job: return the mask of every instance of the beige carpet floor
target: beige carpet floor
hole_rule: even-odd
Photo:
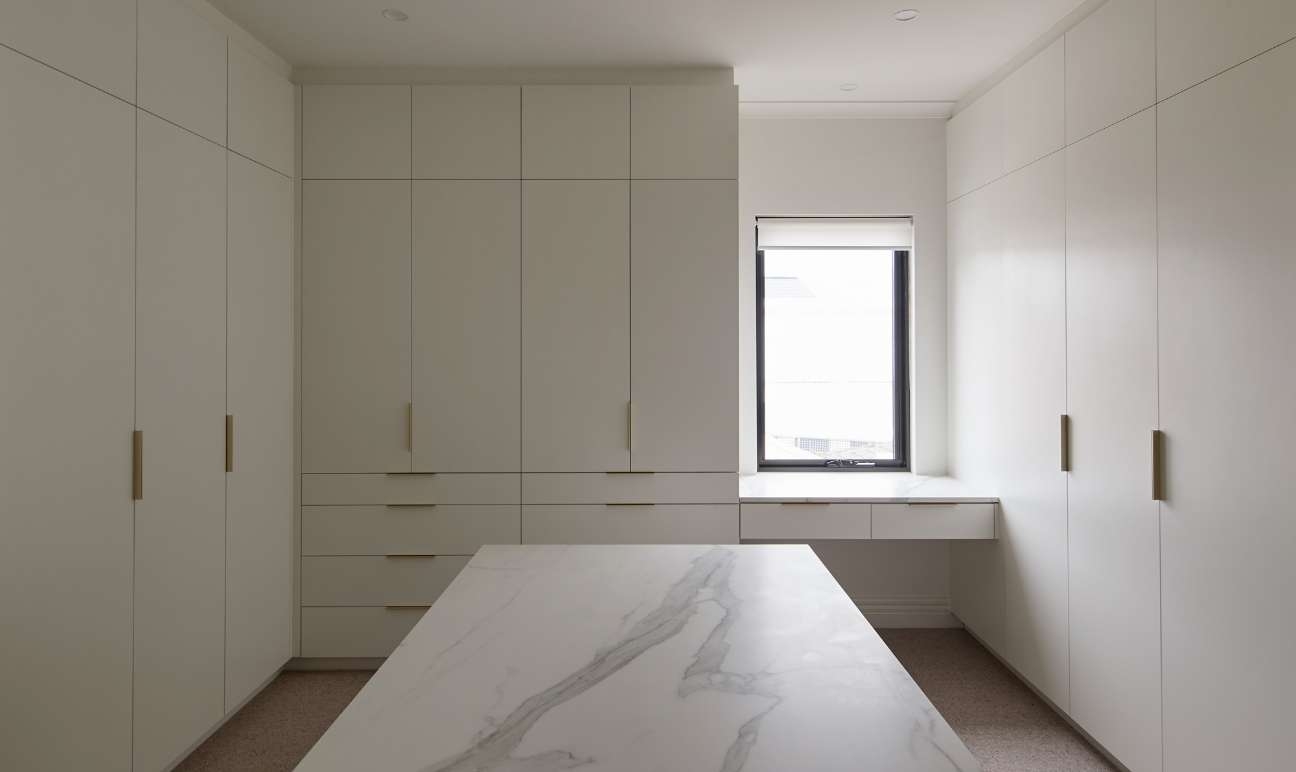
[[[984,767],[984,772],[1109,772],[1114,769],[1091,746],[963,630],[881,630],[882,637]],[[178,772],[286,772],[292,769],[371,675],[364,672],[288,672],[281,675],[177,768]]]

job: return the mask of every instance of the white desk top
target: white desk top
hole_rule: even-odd
[[[807,546],[799,545],[687,546],[488,546],[481,550],[303,760],[298,772],[410,771],[425,772],[554,772],[562,770],[709,772],[921,772],[979,770],[978,764]]]
[[[863,472],[765,472],[753,475],[744,475],[739,477],[739,497],[742,502],[785,502],[810,501],[887,503],[892,502],[956,502],[960,503],[997,502],[997,497],[981,490],[976,490],[953,478],[921,476],[907,473]]]

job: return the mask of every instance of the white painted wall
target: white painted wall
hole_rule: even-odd
[[[945,322],[945,120],[939,119],[744,118],[740,122],[739,228],[740,356],[740,470],[746,474],[756,471],[755,268],[754,224],[756,216],[907,215],[914,217],[915,239],[911,276],[911,430],[913,471],[922,474],[942,474],[946,467]]]

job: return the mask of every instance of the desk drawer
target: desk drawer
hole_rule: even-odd
[[[387,657],[424,615],[426,608],[418,607],[393,608],[377,607],[309,607],[301,609],[301,657],[353,658]]]
[[[529,473],[522,476],[522,501],[527,504],[614,504],[637,503],[678,504],[735,504],[737,500],[737,475],[729,473],[577,473],[569,474]]]
[[[456,556],[405,556],[395,557],[373,556],[312,556],[301,559],[301,605],[306,606],[375,606],[421,604],[432,604],[471,558]]]
[[[927,503],[916,502],[912,503],[873,504],[873,539],[996,539],[995,520],[996,505],[992,503]]]
[[[523,505],[523,544],[732,544],[738,541],[738,505],[698,505],[659,504],[655,505]]]
[[[473,555],[482,544],[518,544],[520,536],[520,505],[441,505],[428,507],[340,506],[303,506],[302,511],[302,554],[310,556],[345,555],[383,555],[401,553],[440,555]]]
[[[302,475],[301,501],[303,505],[470,504],[520,504],[520,478],[518,474],[494,474],[306,474]]]
[[[871,505],[867,503],[784,502],[780,503],[745,503],[741,505],[741,538],[746,539],[811,540],[844,539],[858,540],[871,538]]]

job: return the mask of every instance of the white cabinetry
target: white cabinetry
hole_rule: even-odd
[[[302,176],[307,179],[408,179],[411,175],[411,87],[403,85],[309,85],[302,87],[302,127],[301,132]]]
[[[528,472],[568,472],[621,471],[630,469],[630,334],[629,181],[528,181],[523,184],[522,235],[522,469]]]
[[[227,124],[227,37],[185,3],[177,0],[139,0],[138,45],[138,103],[140,107],[217,143],[225,144]]]
[[[630,461],[634,470],[662,471],[736,472],[738,451],[737,370],[737,233],[733,224],[737,209],[737,183],[731,180],[701,181],[634,181],[631,190],[631,399],[633,404]]]
[[[630,170],[630,95],[628,86],[612,85],[541,85],[522,87],[522,177],[526,179],[628,179]]]
[[[520,410],[520,183],[516,181],[418,181],[414,183],[413,348],[413,470],[423,472],[519,472]]]
[[[226,669],[225,710],[235,709],[281,667],[291,655],[293,520],[293,189],[292,180],[231,152],[228,157],[228,413],[232,419],[229,473],[226,478]]]
[[[385,181],[310,181],[303,183],[302,374],[302,468],[304,472],[410,472],[409,425],[410,381],[410,216],[410,183]]]
[[[1290,768],[1291,698],[1296,676],[1289,659],[1296,621],[1290,613],[1296,522],[1291,516],[1296,484],[1291,468],[1296,359],[1291,355],[1296,316],[1291,289],[1296,286],[1296,218],[1296,144],[1296,45],[1288,43],[1158,106],[1159,365],[1161,425],[1166,433],[1166,497],[1161,514],[1165,769],[1188,772],[1224,769],[1281,770]]]
[[[225,149],[141,111],[138,126],[138,227],[136,319],[136,426],[144,438],[143,496],[135,506],[134,707],[135,769],[159,769],[174,761],[223,716],[225,605],[226,224]]]
[[[130,769],[132,538],[130,456],[133,413],[134,108],[14,52],[0,48],[0,138],[0,228],[5,245],[0,267],[0,422],[0,607],[4,630],[0,637],[0,679],[7,695],[0,702],[0,768],[19,770],[95,769],[118,772]],[[21,5],[5,4],[0,17],[7,20]],[[1,35],[15,29],[0,21]]]
[[[1161,705],[1158,549],[1158,506],[1151,496],[1151,431],[1157,423],[1156,342],[1156,222],[1155,117],[1149,110],[1067,148],[1067,385],[1071,432],[1068,486],[1069,530],[1071,716],[1134,771],[1161,769],[1160,715]]]
[[[251,53],[231,41],[229,48],[228,142],[231,150],[272,168],[284,175],[293,175],[296,166],[295,149],[296,98],[294,86]]]
[[[631,176],[636,179],[708,179],[733,180],[738,178],[738,90],[736,86],[646,86],[632,86],[630,95],[631,125]]]
[[[1074,142],[1153,104],[1156,97],[1156,35],[1155,0],[1110,0],[1065,35],[1066,79],[1065,89],[1067,142]]]
[[[520,88],[516,86],[480,86],[431,85],[413,87],[414,177],[422,179],[516,179],[520,177]]]
[[[130,102],[135,101],[137,0],[8,0],[0,5],[0,43]]]

